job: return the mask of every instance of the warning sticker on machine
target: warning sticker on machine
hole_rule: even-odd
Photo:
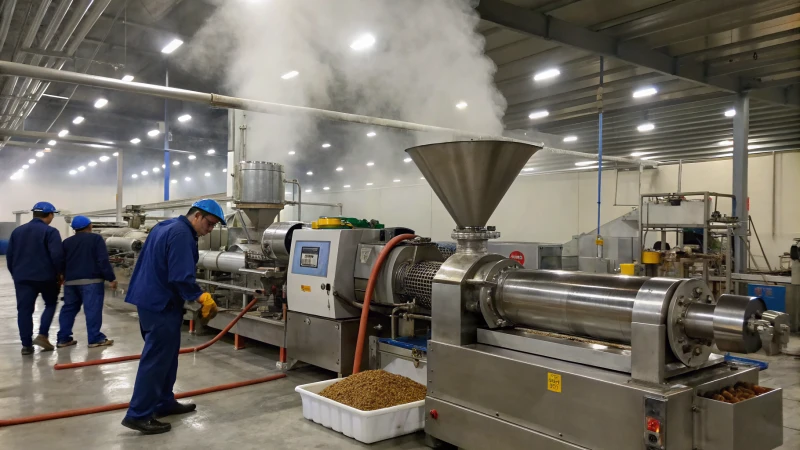
[[[369,247],[362,247],[360,251],[360,261],[362,264],[366,264],[369,259],[371,252],[371,248]]]
[[[311,292],[311,287],[306,285],[301,285],[301,291],[304,292]]]
[[[562,375],[548,372],[547,377],[547,389],[550,391],[560,393],[562,392],[562,381],[561,376]]]

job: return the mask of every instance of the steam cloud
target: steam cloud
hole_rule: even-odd
[[[219,0],[217,10],[195,36],[183,62],[196,73],[207,73],[209,78],[223,79],[226,91],[233,95],[260,100],[396,119],[499,135],[503,130],[502,119],[506,106],[505,100],[493,84],[494,64],[483,52],[484,40],[475,30],[479,20],[469,0]],[[288,150],[298,150],[298,159],[287,170],[303,173],[307,170],[333,172],[333,165],[373,160],[387,178],[404,156],[401,151],[414,144],[449,140],[452,136],[434,136],[428,133],[408,133],[348,124],[334,125],[303,117],[276,116],[248,113],[247,158],[287,163]],[[351,48],[352,43],[366,33],[375,37],[375,46],[358,51]],[[327,152],[319,147],[332,136],[336,140]],[[300,73],[287,81],[280,77],[292,70]],[[369,139],[364,136],[371,130],[376,131],[381,139]],[[454,106],[463,100],[470,106],[459,110]]]

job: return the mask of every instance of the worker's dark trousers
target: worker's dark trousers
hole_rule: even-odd
[[[59,314],[59,322],[58,343],[66,343],[72,341],[72,330],[76,316],[83,305],[86,318],[86,324],[89,344],[101,343],[106,340],[106,336],[100,332],[102,324],[102,316],[104,300],[104,282],[64,287],[64,303]]]
[[[141,332],[145,342],[137,373],[133,394],[126,417],[134,419],[146,419],[152,417],[155,413],[168,410],[176,403],[173,391],[173,387],[176,379],[181,336],[181,329],[183,314],[183,308],[170,303],[164,311],[155,312],[139,307],[138,310]]]
[[[23,346],[28,347],[32,346],[33,322],[33,315],[35,308],[35,302],[40,293],[45,303],[45,308],[41,315],[40,322],[39,334],[47,336],[56,310],[57,300],[60,288],[59,284],[55,281],[48,282],[34,281],[15,281],[15,289],[17,302],[18,322],[18,327],[21,341]]]

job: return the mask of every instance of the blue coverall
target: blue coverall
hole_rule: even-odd
[[[115,280],[115,275],[109,260],[107,249],[104,240],[100,235],[89,232],[81,232],[64,240],[63,245],[66,264],[64,278],[64,302],[59,315],[59,322],[58,343],[66,343],[72,341],[72,330],[75,318],[83,304],[85,311],[89,345],[106,341],[106,336],[100,332],[104,299],[104,281],[111,282]]]
[[[21,342],[24,347],[32,347],[33,317],[37,295],[41,294],[46,306],[40,318],[39,334],[47,336],[56,308],[59,291],[58,275],[64,271],[64,258],[60,234],[57,229],[51,227],[39,218],[34,218],[28,223],[16,228],[11,235],[6,259],[8,268],[14,281],[17,301],[17,319]]]
[[[139,365],[132,398],[126,417],[139,420],[151,418],[156,413],[168,410],[176,404],[173,391],[177,373],[184,302],[196,301],[203,292],[196,282],[196,266],[198,259],[197,234],[186,217],[181,216],[160,223],[152,228],[137,261],[125,301],[137,306],[141,331],[145,343]]]

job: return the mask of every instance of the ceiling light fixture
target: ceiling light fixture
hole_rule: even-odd
[[[63,137],[69,134],[69,131],[67,129],[63,129],[59,131],[58,134],[59,137]]]
[[[734,109],[728,109],[730,110],[726,110],[724,114],[727,117],[734,117],[736,114],[736,110]]]
[[[282,79],[287,80],[297,77],[299,74],[299,72],[294,70],[293,70],[286,73],[281,76]]]
[[[636,129],[640,132],[645,132],[654,130],[655,126],[651,123],[643,123],[645,124],[640,124]]]
[[[184,114],[184,115],[179,116],[177,120],[180,122],[186,122],[192,119],[192,116],[188,114]]]
[[[175,38],[169,43],[164,47],[162,48],[161,52],[165,54],[169,54],[173,52],[183,44],[183,41],[179,39]]]
[[[222,171],[224,173],[228,172],[227,171],[227,168],[223,168]]]
[[[326,190],[330,190],[330,187],[326,186],[322,188],[324,189],[322,190],[328,191]]]
[[[176,160],[177,161],[173,161],[172,164],[172,165],[177,166],[181,165],[180,164],[180,162]]]
[[[369,167],[370,167],[374,166],[374,162],[370,162],[372,161],[368,162],[365,164]]]
[[[530,172],[536,170],[533,168],[525,168],[521,170],[524,172]]]
[[[633,98],[639,98],[648,97],[654,95],[658,92],[656,88],[652,87],[647,87],[633,92]]]
[[[189,181],[191,181],[191,177],[185,177],[184,180],[188,182]]]
[[[24,164],[22,167],[22,169],[28,169],[30,166],[28,164]]]
[[[351,43],[350,48],[354,50],[359,51],[364,50],[373,46],[376,41],[375,37],[372,34],[366,33],[357,38],[356,40]]]
[[[567,143],[572,142],[574,142],[578,140],[578,137],[576,136],[567,136],[563,138],[563,142]]]
[[[194,160],[196,159],[196,155],[191,154],[191,155],[188,156],[189,161],[190,160]]]
[[[649,152],[634,152],[629,155],[632,157],[640,157],[649,154]]]
[[[134,76],[132,75],[124,75],[121,80],[124,82],[130,82],[134,80]]]
[[[323,148],[327,148],[331,147],[331,144],[329,143],[324,143],[320,146]]]
[[[137,138],[134,138],[129,141],[133,144],[137,144],[141,142],[141,139]]]
[[[313,175],[313,172],[312,171],[308,171],[306,174],[306,175],[311,176]]]
[[[44,152],[40,151],[38,152],[36,152],[35,156],[40,158],[44,156]]]
[[[398,183],[402,181],[399,179],[394,179],[393,181],[394,183]]]
[[[409,157],[405,158],[403,161],[405,162],[403,163],[408,163],[412,161],[413,160]]]
[[[145,176],[149,174],[149,172],[145,170],[146,171],[141,171],[141,175]]]
[[[210,172],[205,172],[204,175],[205,177],[209,177],[211,176]]]
[[[548,69],[537,73],[533,77],[535,81],[540,81],[552,78],[559,76],[561,72],[557,68]]]
[[[152,169],[152,173],[159,173],[160,171],[161,170],[157,167],[155,167]]]
[[[53,140],[49,140],[51,141],[48,141],[48,145],[53,146],[57,144],[57,141]]]
[[[112,156],[116,157],[120,154],[118,152],[114,152],[112,155]]]
[[[104,155],[102,156],[100,156],[99,159],[101,162],[105,162],[109,160],[110,158],[108,156]]]
[[[94,104],[94,107],[99,109],[104,107],[108,104],[108,100],[104,98],[98,98]]]
[[[28,162],[30,164],[34,164],[36,163],[36,159],[29,159]]]
[[[82,116],[78,116],[73,119],[72,123],[77,125],[82,123],[86,119]]]
[[[368,138],[369,137],[374,137],[376,136],[376,132],[372,131],[371,131],[366,134]]]
[[[78,173],[77,171],[73,169],[74,170],[70,170],[69,173],[70,175],[74,175]]]
[[[305,192],[307,193],[311,193],[312,191],[312,189],[306,189]]]
[[[95,161],[90,161],[87,165],[91,167],[95,167],[97,164],[97,162]]]
[[[160,130],[156,129],[154,129],[147,132],[148,136],[153,137],[157,136],[160,134]]]
[[[343,188],[349,188],[352,186],[348,184],[349,185],[344,185]]]
[[[368,182],[367,181],[366,186],[372,186],[373,184],[372,182]]]
[[[467,108],[468,106],[467,102],[463,101],[459,101],[455,106],[457,109],[462,110]]]
[[[136,174],[132,174],[132,176],[130,176],[134,179],[137,179],[138,177],[138,175]]]
[[[296,152],[294,151],[290,151],[289,150],[288,155],[292,156],[296,154]]]
[[[540,111],[536,111],[529,114],[529,118],[532,119],[538,119],[543,118],[549,116],[549,112],[546,110],[542,110]]]
[[[338,173],[339,172],[343,171],[343,167],[340,166],[335,169]]]
[[[211,155],[215,154],[215,150],[213,149],[209,149],[208,151],[207,149],[207,154]]]
[[[172,179],[170,182],[170,183],[175,184],[179,181],[176,179]]]

